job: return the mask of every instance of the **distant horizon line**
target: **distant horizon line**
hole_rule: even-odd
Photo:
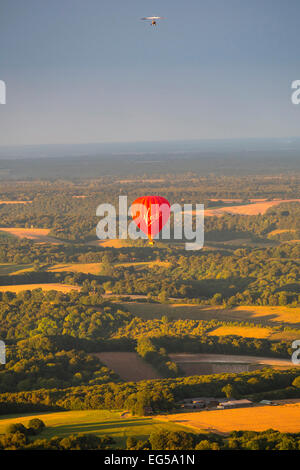
[[[156,144],[184,143],[186,142],[195,143],[222,142],[228,142],[251,141],[269,141],[292,140],[300,140],[300,136],[281,136],[272,137],[268,136],[264,137],[253,137],[240,137],[206,138],[197,138],[175,139],[149,140],[139,140],[117,141],[101,141],[79,142],[63,142],[49,143],[45,143],[17,144],[0,144],[0,149],[9,148],[40,147],[61,146],[73,146],[96,145],[119,145],[142,144]]]

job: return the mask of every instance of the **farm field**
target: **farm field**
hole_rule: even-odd
[[[128,240],[118,239],[114,239],[100,240],[99,239],[89,242],[86,243],[87,245],[105,247],[120,248],[128,246],[127,241]]]
[[[23,201],[19,200],[0,200],[0,205],[5,204],[28,204],[33,202],[30,200]]]
[[[174,423],[183,424],[201,432],[217,432],[226,433],[235,430],[242,430],[263,431],[269,429],[278,430],[282,432],[292,433],[296,433],[300,432],[300,403],[293,403],[276,406],[258,406],[246,408],[223,410],[203,411],[191,413],[183,413],[156,417],[162,421],[166,421]]]
[[[163,267],[169,267],[170,265],[170,263],[166,261],[145,261],[141,262],[129,262],[119,263],[115,264],[115,266],[126,267],[131,267],[133,266],[139,268],[145,268],[143,267],[151,268],[156,266]]]
[[[264,214],[269,208],[273,207],[282,203],[295,202],[300,202],[300,199],[290,199],[282,200],[277,199],[279,200],[254,202],[250,204],[238,205],[223,207],[222,208],[210,209],[205,210],[205,216],[216,216],[220,217],[226,213],[233,214],[249,215],[253,215]]]
[[[228,326],[224,325],[208,333],[208,335],[215,336],[223,336],[234,335],[246,338],[253,338],[262,339],[266,338],[272,341],[292,341],[300,337],[300,331],[299,326],[294,329],[278,331],[269,327],[263,327],[265,326],[258,327],[236,326]]]
[[[11,228],[3,227],[5,228],[0,227],[0,232],[6,232],[18,238],[22,239],[26,238],[38,243],[48,243],[57,244],[61,242],[53,237],[48,236],[50,229],[36,228],[25,228],[9,227]]]
[[[22,272],[29,271],[32,269],[33,265],[31,264],[26,265],[22,264],[18,265],[16,264],[7,263],[3,263],[5,264],[0,264],[0,275],[11,275],[18,274]]]
[[[297,231],[294,229],[277,229],[275,230],[274,230],[268,233],[268,238],[273,236],[276,235],[284,233],[293,233]]]
[[[47,428],[39,435],[35,437],[39,439],[45,438],[49,439],[55,436],[63,437],[71,434],[86,433],[92,433],[101,436],[109,435],[117,441],[115,447],[120,449],[125,447],[127,438],[130,436],[145,440],[149,437],[150,433],[164,429],[172,431],[190,431],[185,426],[170,422],[163,423],[150,417],[131,417],[128,413],[124,413],[116,411],[100,410],[89,410],[79,411],[58,412],[52,413],[18,415],[0,416],[0,434],[5,432],[6,427],[11,423],[20,422],[26,425],[31,418],[38,418],[43,420]]]
[[[94,353],[95,356],[99,358],[101,362],[111,369],[115,371],[123,380],[128,381],[138,381],[154,379],[159,379],[160,375],[156,371],[151,365],[138,356],[138,354],[134,352],[105,352],[101,353]]]
[[[277,324],[295,325],[296,327],[300,327],[300,307],[293,308],[274,306],[239,306],[232,309],[214,306],[203,306],[188,304],[174,304],[140,303],[122,302],[122,305],[135,315],[145,319],[149,319],[160,318],[165,315],[170,319],[183,319],[206,320],[215,319],[225,321],[249,321],[267,326],[274,326]]]
[[[101,272],[102,262],[98,263],[71,263],[57,264],[52,266],[47,269],[47,271],[54,272],[82,272],[80,273],[99,275]],[[170,263],[161,261],[157,262],[146,261],[144,262],[131,262],[117,263],[112,266],[119,267],[134,267],[138,269],[149,268],[155,266],[168,267]]]
[[[246,318],[249,314],[251,319],[259,320],[261,322],[281,323],[294,324],[298,324],[300,327],[300,308],[291,308],[284,306],[240,306],[233,309],[235,315],[243,314]]]
[[[290,359],[284,359],[260,357],[240,355],[210,354],[192,354],[182,353],[180,354],[168,354],[172,361],[176,362],[185,373],[187,375],[205,375],[225,373],[238,373],[251,371],[265,367],[271,367],[277,369],[291,368],[292,364]]]
[[[81,273],[98,275],[100,273],[101,267],[101,263],[68,263],[64,264],[57,264],[52,266],[47,269],[47,271],[52,272],[71,272],[75,273],[79,272]]]
[[[41,290],[47,291],[54,290],[62,292],[70,292],[71,290],[75,290],[79,291],[81,287],[71,285],[56,283],[42,283],[40,284],[30,284],[12,285],[0,286],[0,292],[4,292],[8,291],[17,293],[26,290],[43,289]]]
[[[221,326],[213,330],[208,333],[209,336],[223,336],[234,335],[243,337],[248,338],[268,338],[272,336],[273,332],[271,328],[260,327],[228,326]]]

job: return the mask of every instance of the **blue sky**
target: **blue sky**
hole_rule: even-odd
[[[300,106],[291,105],[291,81],[300,79],[299,37],[300,0],[150,0],[1,0],[0,13],[0,79],[5,80],[7,87],[7,105],[0,105],[0,145],[141,141],[258,137],[300,136]],[[140,20],[141,16],[160,15],[167,17],[155,28]]]

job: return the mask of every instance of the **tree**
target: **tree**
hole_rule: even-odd
[[[224,386],[221,391],[226,395],[226,398],[233,398],[235,394],[234,391],[234,387],[230,384],[228,384]]]
[[[44,422],[41,419],[37,418],[33,418],[35,419],[31,419],[28,424],[28,428],[35,434],[37,434],[41,433],[44,428],[46,427]]]
[[[212,298],[211,303],[214,305],[221,305],[222,303],[222,294],[220,293],[216,293]]]
[[[163,288],[158,296],[158,299],[160,303],[164,303],[167,302],[168,298],[167,293]]]
[[[189,450],[194,448],[194,436],[190,433],[182,431],[177,432],[165,431],[159,431],[151,434],[149,439],[151,446],[152,450]]]
[[[202,440],[196,445],[195,450],[220,450],[220,448],[219,444],[215,442],[211,442],[207,440]]]
[[[300,376],[296,377],[292,383],[293,386],[300,389]]]
[[[27,430],[25,426],[21,423],[12,423],[7,426],[6,431],[7,434],[11,434],[20,433],[25,435],[27,434]]]

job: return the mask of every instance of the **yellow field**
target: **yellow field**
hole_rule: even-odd
[[[99,275],[102,267],[102,263],[66,263],[64,264],[57,264],[52,266],[47,269],[47,271],[54,272],[82,272],[80,273]],[[151,268],[155,266],[168,267],[170,263],[166,262],[158,261],[160,262],[129,262],[117,263],[112,266],[118,267],[122,267]]]
[[[205,210],[205,216],[221,216],[227,213],[231,214],[254,215],[263,214],[270,208],[274,206],[278,205],[282,203],[295,202],[300,202],[300,199],[291,199],[287,200],[276,200],[270,201],[256,202],[249,204],[232,206]]]
[[[254,327],[232,326],[221,326],[212,331],[208,333],[211,336],[218,336],[235,335],[247,338],[269,338],[273,331],[269,328]]]
[[[52,266],[47,269],[47,271],[54,272],[79,272],[87,274],[94,274],[96,275],[100,273],[101,267],[101,263],[78,263],[70,264],[72,263],[68,264],[57,264]]]
[[[272,237],[274,235],[280,234],[288,232],[294,232],[297,230],[293,229],[277,229],[275,230],[274,230],[268,233],[268,237]]]
[[[129,267],[135,266],[138,267],[146,267],[151,268],[156,266],[163,267],[169,267],[170,265],[170,263],[166,261],[147,261],[145,262],[130,262],[118,263],[114,266]]]
[[[28,204],[33,202],[31,201],[12,201],[4,200],[0,200],[0,204]]]
[[[128,246],[127,245],[127,241],[126,240],[118,239],[109,239],[107,240],[97,240],[90,242],[87,243],[88,245],[106,247],[120,248]]]
[[[273,327],[279,324],[284,325],[291,326],[296,329],[300,328],[300,308],[261,306],[240,306],[232,309],[215,306],[203,306],[188,304],[161,304],[143,303],[121,302],[124,307],[135,315],[145,319],[149,319],[160,318],[165,315],[170,319],[210,320],[215,319],[223,321],[248,321],[252,323],[258,323],[267,326]],[[294,337],[294,332],[283,331],[278,333],[274,332],[271,339],[275,339],[274,334],[278,336],[276,339],[286,337],[290,339]],[[254,334],[251,329],[250,334]]]
[[[235,430],[242,430],[263,431],[271,428],[283,432],[297,433],[300,432],[300,403],[295,403],[276,406],[257,406],[253,407],[228,410],[222,410],[204,411],[189,413],[183,413],[158,417],[160,420],[174,423],[178,423],[191,427],[200,431],[211,432],[229,432]]]
[[[274,306],[257,306],[253,307],[249,306],[240,306],[233,309],[237,315],[241,314],[248,318],[265,321],[278,322],[289,323],[294,324],[298,323],[300,327],[300,307],[294,308]]]
[[[28,284],[14,285],[0,286],[0,292],[4,292],[8,291],[18,293],[25,290],[30,290],[39,289],[39,288],[45,291],[55,290],[58,291],[65,293],[72,291],[70,290],[75,290],[79,291],[81,287],[71,285],[56,283],[49,283],[47,284]]]
[[[21,239],[26,238],[34,241],[40,243],[52,243],[56,244],[60,242],[53,237],[49,237],[48,235],[50,231],[50,229],[35,228],[21,228],[14,227],[6,228],[8,227],[1,228],[0,226],[0,231],[2,232],[6,232]]]

